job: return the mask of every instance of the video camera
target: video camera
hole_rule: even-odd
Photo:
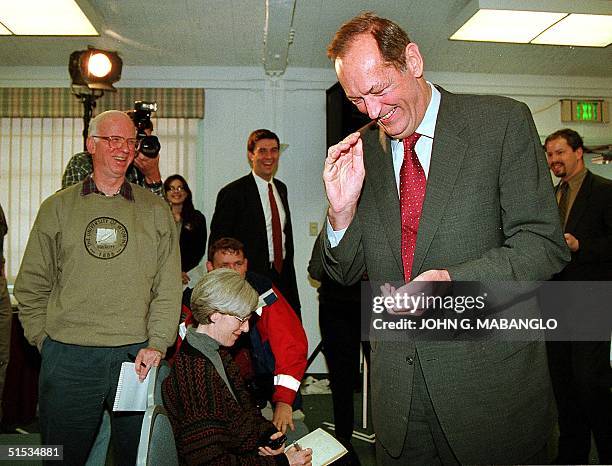
[[[161,147],[159,140],[156,136],[146,134],[145,129],[152,129],[151,113],[157,111],[157,102],[135,101],[134,103],[133,122],[137,129],[137,138],[139,142],[138,151],[147,157],[154,158],[159,154]]]

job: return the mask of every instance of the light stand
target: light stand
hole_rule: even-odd
[[[80,100],[83,105],[84,112],[83,115],[83,122],[84,126],[83,131],[83,143],[84,151],[87,151],[86,143],[88,135],[88,131],[89,123],[93,115],[93,110],[96,106],[96,100],[104,95],[104,91],[92,89],[82,88],[78,90],[75,90],[75,86],[72,86],[72,93]]]

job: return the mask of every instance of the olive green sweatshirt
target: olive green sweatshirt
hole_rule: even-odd
[[[49,196],[41,206],[31,232],[14,289],[15,296],[19,302],[19,315],[27,340],[40,348],[46,335],[59,342],[87,346],[118,346],[149,341],[149,346],[163,352],[175,341],[181,302],[180,258],[177,231],[169,208],[161,198],[136,185],[131,185],[134,199],[130,200],[120,195],[109,197],[96,193],[83,195],[83,182]]]

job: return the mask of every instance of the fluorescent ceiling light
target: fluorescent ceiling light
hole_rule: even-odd
[[[564,17],[566,13],[555,13],[524,11],[480,9],[449,39],[453,40],[521,43],[528,43],[543,30],[549,27]]]
[[[46,35],[57,36],[86,36],[99,35],[95,28],[74,0],[10,0],[2,2],[2,8],[0,12],[0,20],[14,35],[31,35],[42,36]]]
[[[11,35],[12,33],[5,27],[0,23],[0,35]]]
[[[457,17],[455,32],[449,39],[454,40],[565,45],[604,47],[612,43],[612,0],[590,0],[586,1],[566,0],[471,0]]]
[[[612,16],[600,15],[576,14],[571,14],[550,28],[546,30],[531,42],[535,44],[562,45],[605,47],[612,43]]]

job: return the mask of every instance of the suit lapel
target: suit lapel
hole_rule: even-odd
[[[265,243],[267,249],[267,234],[264,211],[262,205],[261,200],[253,174],[249,174],[249,181],[247,185],[248,189],[244,193],[246,197],[246,204],[249,206],[247,210],[253,213],[254,217],[253,218],[254,225],[253,226],[253,231],[256,231]]]
[[[399,270],[403,271],[403,266],[401,254],[401,219],[399,200],[393,167],[393,162],[390,143],[384,132],[372,130],[368,132],[368,137],[364,139],[364,161],[367,175],[366,182],[370,184],[369,188],[373,191],[377,208],[377,214],[382,217],[381,227],[387,236],[389,246],[395,257]]]
[[[422,266],[433,239],[438,229],[458,176],[462,162],[467,152],[468,146],[465,138],[460,136],[468,123],[456,113],[452,102],[453,96],[441,89],[441,101],[437,119],[426,190],[418,231],[417,241],[413,263],[413,277],[422,272]]]
[[[593,178],[590,172],[587,172],[575,199],[568,217],[565,229],[565,232],[570,232],[574,231],[587,207],[591,193]]]

